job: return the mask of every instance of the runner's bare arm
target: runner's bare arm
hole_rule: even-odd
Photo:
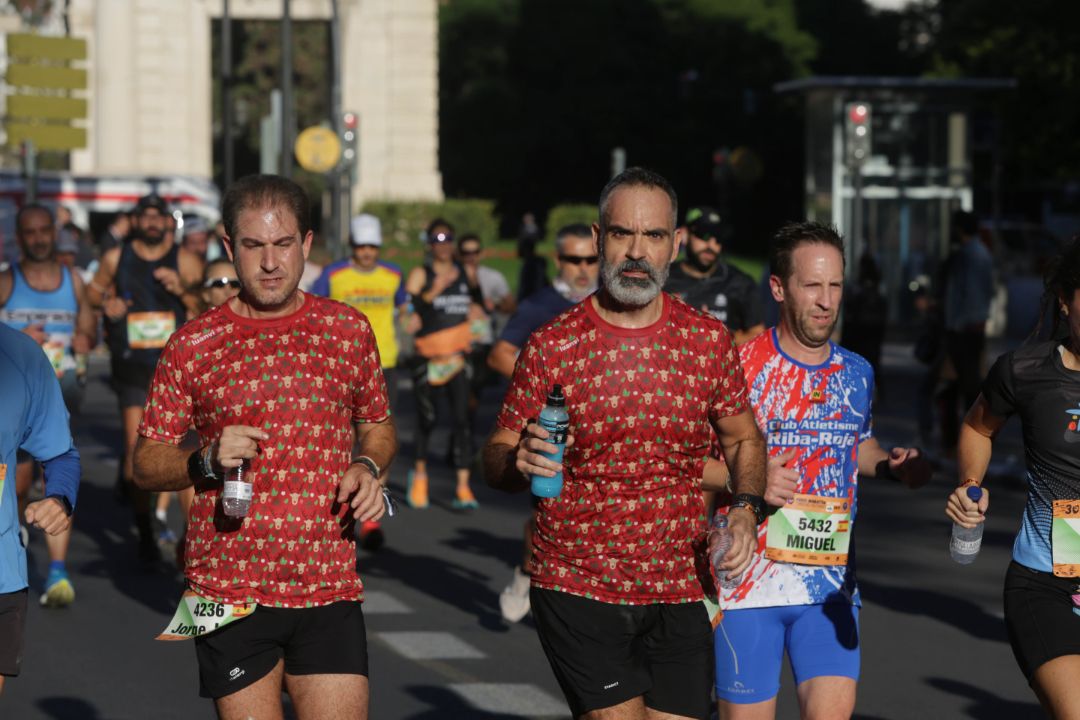
[[[743,412],[725,417],[716,422],[715,429],[722,448],[726,463],[733,479],[732,485],[735,494],[745,493],[763,496],[766,488],[766,461],[765,442],[750,411]]]
[[[494,370],[504,377],[511,378],[513,371],[520,348],[505,340],[498,340],[492,349],[488,356],[487,362],[490,368]]]
[[[77,273],[72,273],[72,279],[78,310],[76,320],[76,335],[73,343],[76,352],[83,353],[89,352],[97,344],[98,334],[98,322],[87,297],[87,288],[82,279]]]
[[[380,422],[356,424],[359,447],[359,455],[367,457],[377,465],[381,476],[376,477],[367,463],[355,462],[344,473],[339,484],[336,502],[349,505],[347,511],[351,513],[354,519],[361,521],[378,520],[385,512],[382,493],[388,468],[397,452],[396,428],[391,417]]]
[[[204,267],[203,261],[193,253],[181,248],[178,257],[178,269],[183,288],[181,300],[192,317],[202,311],[203,305],[200,288]]]
[[[0,272],[0,307],[5,306],[13,291],[13,270],[10,268]]]
[[[384,485],[388,470],[398,451],[398,443],[396,426],[392,418],[389,417],[381,422],[375,423],[359,423],[356,427],[356,431],[359,448],[358,454],[371,458],[382,471],[380,480]]]
[[[87,298],[93,308],[100,309],[113,293],[114,289],[113,285],[121,251],[118,246],[105,252],[101,259],[98,270],[87,288]]]
[[[871,437],[859,444],[858,451],[858,468],[861,475],[897,480],[912,489],[920,487],[928,482],[932,472],[929,462],[918,448],[893,447],[890,451],[883,450],[876,438]]]
[[[981,499],[977,505],[966,496],[966,487],[970,484],[982,484],[991,457],[993,440],[1008,419],[993,414],[986,399],[980,394],[965,418],[961,428],[957,451],[958,486],[947,500],[946,514],[952,521],[970,529],[980,522],[989,505],[989,492],[984,487]]]
[[[137,486],[145,490],[164,491],[182,490],[193,485],[195,479],[190,475],[189,462],[192,450],[139,436],[137,441],[134,453],[134,481]]]
[[[521,435],[509,430],[497,427],[489,437],[483,449],[482,456],[485,480],[490,487],[508,492],[519,492],[527,488],[530,482],[516,466],[516,457],[518,446],[521,440]]]

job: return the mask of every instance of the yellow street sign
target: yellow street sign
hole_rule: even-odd
[[[81,90],[87,88],[87,72],[83,69],[55,66],[18,64],[13,63],[8,66],[6,80],[8,85],[18,87],[30,87],[54,89]]]
[[[317,173],[328,172],[338,165],[341,153],[341,143],[336,133],[329,128],[318,126],[313,126],[305,129],[298,135],[294,145],[294,152],[298,162],[303,169]]]
[[[86,99],[56,96],[34,95],[10,95],[7,99],[7,116],[15,118],[59,120],[81,119],[87,117],[87,103]]]
[[[6,35],[8,57],[32,60],[67,61],[74,60],[85,60],[87,56],[87,44],[85,39],[80,38],[47,36],[25,33],[14,33]]]
[[[53,150],[66,151],[86,147],[87,142],[86,129],[60,124],[41,124],[29,123],[7,120],[5,124],[8,146],[16,146],[25,140],[31,140],[37,150]]]

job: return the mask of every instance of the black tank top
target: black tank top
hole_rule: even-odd
[[[117,296],[131,302],[127,315],[115,321],[105,318],[107,342],[111,355],[114,380],[137,386],[149,385],[162,348],[132,348],[128,335],[128,322],[135,313],[156,312],[173,314],[176,329],[186,320],[186,309],[181,299],[168,291],[152,275],[157,268],[163,267],[178,271],[178,246],[174,244],[166,255],[156,261],[147,261],[138,256],[130,244],[123,244],[115,278]]]
[[[429,303],[420,303],[415,306],[421,321],[421,327],[416,336],[421,337],[462,324],[467,321],[470,303],[474,302],[477,289],[472,288],[468,282],[464,269],[458,266],[459,277]],[[435,272],[430,266],[424,265],[425,281],[420,294],[428,291],[434,282]]]

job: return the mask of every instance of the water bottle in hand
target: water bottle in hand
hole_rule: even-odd
[[[253,492],[253,484],[246,478],[243,464],[239,468],[230,469],[227,473],[222,496],[222,504],[225,516],[237,518],[245,517],[249,511]]]
[[[974,562],[980,550],[984,527],[984,523],[980,523],[973,528],[965,528],[954,522],[952,529],[950,545],[950,557],[959,564],[969,564]],[[969,499],[977,503],[981,500],[982,494],[981,487],[973,485],[967,488],[966,493]]]
[[[730,575],[719,567],[731,547],[733,539],[728,523],[727,515],[720,514],[715,517],[712,523],[713,532],[717,533],[718,541],[710,556],[714,572],[722,589],[729,591],[738,587],[741,582],[741,576]]]
[[[565,399],[561,385],[555,384],[547,398],[547,403],[539,415],[538,422],[550,435],[545,441],[556,446],[556,451],[552,453],[541,453],[544,457],[561,464],[568,433],[569,417],[565,407]],[[563,474],[560,470],[552,477],[537,475],[531,476],[531,491],[534,496],[546,498],[557,497],[561,492],[563,481]]]

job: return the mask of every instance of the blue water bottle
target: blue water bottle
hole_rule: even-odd
[[[547,403],[539,415],[538,424],[550,433],[546,441],[556,446],[557,450],[553,453],[540,453],[545,457],[557,463],[562,463],[569,424],[569,417],[565,407],[565,399],[561,385],[555,384],[547,398]],[[563,472],[558,472],[552,477],[533,475],[531,479],[531,490],[533,495],[546,498],[557,497],[561,492],[563,481]]]

